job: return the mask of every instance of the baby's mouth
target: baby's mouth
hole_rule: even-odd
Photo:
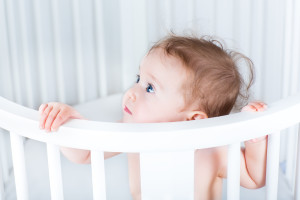
[[[130,114],[131,115],[133,114],[131,112],[127,107],[126,105],[124,108],[124,111]]]

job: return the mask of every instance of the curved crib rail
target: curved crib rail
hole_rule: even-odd
[[[17,132],[19,135],[40,141],[70,147],[86,149],[92,149],[104,151],[121,152],[135,152],[180,150],[197,149],[220,146],[244,141],[271,133],[277,132],[295,124],[299,123],[300,119],[299,115],[300,111],[300,95],[293,96],[269,105],[267,111],[256,113],[238,113],[225,116],[196,121],[157,123],[134,124],[126,123],[101,122],[82,120],[73,120],[65,125],[63,125],[57,133],[48,134],[38,128],[39,126],[38,111],[24,107],[0,97],[0,127],[10,131]]]
[[[82,120],[73,120],[62,126],[58,132],[54,133],[46,133],[38,128],[39,124],[39,117],[37,111],[16,104],[1,97],[0,100],[0,127],[11,132],[12,152],[16,183],[17,195],[18,199],[24,199],[28,198],[26,185],[27,185],[24,161],[23,137],[29,138],[47,143],[51,193],[52,199],[63,199],[63,194],[60,167],[59,146],[64,146],[85,149],[90,149],[92,152],[92,162],[93,184],[94,199],[106,199],[105,189],[104,172],[104,151],[121,152],[141,152],[141,156],[150,152],[191,151],[198,149],[225,145],[229,145],[228,158],[228,184],[227,191],[228,199],[239,199],[239,184],[240,142],[268,134],[269,134],[268,147],[267,174],[267,199],[276,199],[277,195],[278,169],[280,134],[275,134],[284,129],[300,122],[300,95],[291,97],[270,105],[265,112],[255,113],[239,113],[226,116],[196,121],[163,123],[141,124],[128,124],[90,121]],[[143,181],[142,184],[142,193],[147,189],[143,190]]]

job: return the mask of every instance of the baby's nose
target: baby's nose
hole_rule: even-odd
[[[129,93],[129,97],[134,103],[136,100],[136,94],[132,91],[130,91]]]
[[[137,101],[136,100],[136,94],[134,88],[133,87],[131,88],[127,91],[125,95],[127,96],[127,98],[133,102]]]

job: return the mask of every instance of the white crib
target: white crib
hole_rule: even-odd
[[[224,199],[300,199],[299,172],[299,158],[297,164],[295,184],[289,186],[285,180],[285,176],[281,171],[279,165],[280,131],[281,131],[300,122],[300,96],[294,96],[269,105],[268,110],[260,113],[240,113],[227,116],[196,121],[167,123],[141,124],[127,124],[107,122],[102,121],[114,121],[120,118],[120,109],[121,93],[77,106],[77,108],[83,115],[92,120],[102,120],[98,121],[73,120],[61,127],[57,133],[46,133],[39,129],[38,112],[14,103],[0,97],[0,127],[9,132],[11,144],[17,199],[50,199],[49,189],[41,189],[50,185],[51,199],[103,199],[130,199],[126,174],[126,156],[123,154],[104,161],[103,156],[103,151],[121,152],[140,152],[141,166],[142,199],[193,199],[194,169],[194,150],[225,145],[229,145],[227,191],[223,189]],[[239,186],[240,148],[240,142],[261,136],[269,133],[268,140],[267,179],[265,188],[255,190],[247,190]],[[88,149],[92,150],[91,175],[89,165],[80,165],[72,164],[63,158],[61,162],[59,146],[65,146],[77,148]],[[4,183],[0,175],[1,199],[14,199],[13,194],[9,193],[9,185]],[[43,153],[45,143],[47,147],[47,152],[49,175],[40,168],[48,165]],[[30,138],[32,142],[27,142],[24,148],[23,138]],[[67,192],[78,194],[74,196],[64,193],[69,186]],[[65,184],[72,182],[74,187]],[[84,193],[80,193],[79,190],[88,190]],[[50,179],[45,185],[43,181]],[[73,168],[72,173],[68,170]],[[79,174],[84,171],[85,175]]]

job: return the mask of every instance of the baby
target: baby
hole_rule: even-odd
[[[229,114],[234,106],[238,97],[242,96],[244,83],[242,78],[238,71],[236,62],[242,57],[249,66],[251,74],[249,84],[245,86],[248,91],[253,79],[252,63],[249,59],[241,54],[224,50],[220,42],[207,38],[185,37],[173,35],[169,35],[155,44],[141,62],[136,82],[124,95],[122,104],[123,110],[122,122],[129,123],[172,122],[178,121],[197,120]],[[222,179],[227,177],[227,146],[197,150],[195,150],[195,199],[221,199],[222,193]],[[258,188],[264,186],[265,178],[267,136],[245,142],[245,148],[241,149],[241,174],[240,185],[247,188]],[[40,128],[50,131],[55,131],[64,123],[71,119],[84,119],[81,115],[70,106],[60,103],[49,103],[40,105]],[[139,154],[128,154],[130,189],[134,199],[141,199],[140,179]],[[90,151],[67,148],[61,147],[61,152],[70,160],[77,163],[90,163]],[[261,102],[253,102],[244,107],[241,111],[263,111],[267,106]],[[114,152],[105,152],[105,159],[118,154]]]

